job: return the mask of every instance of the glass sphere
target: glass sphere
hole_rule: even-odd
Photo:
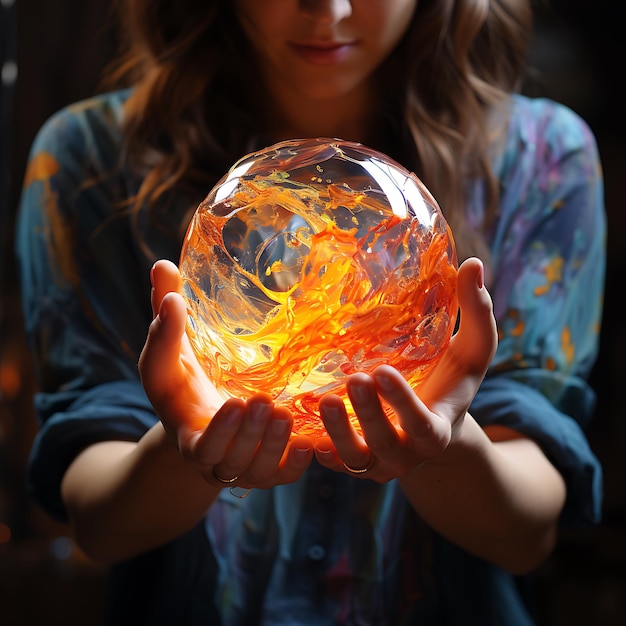
[[[188,315],[187,332],[197,358],[223,398],[246,397],[264,390],[294,413],[294,432],[314,437],[326,433],[317,408],[321,395],[332,392],[345,396],[345,376],[358,371],[371,372],[379,364],[393,365],[415,389],[443,354],[453,332],[457,313],[456,285],[457,261],[453,238],[439,206],[420,180],[388,157],[357,143],[320,138],[282,142],[238,160],[195,211],[184,241],[180,263]],[[356,429],[360,429],[347,400],[346,406]]]

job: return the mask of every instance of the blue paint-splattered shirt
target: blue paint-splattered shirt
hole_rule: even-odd
[[[531,610],[520,580],[456,547],[425,527],[410,506],[395,480],[383,485],[329,472],[314,463],[299,483],[253,492],[245,500],[233,498],[226,489],[207,514],[206,523],[169,545],[112,570],[111,623],[122,624],[136,614],[138,624],[223,624],[427,624],[532,625]],[[162,212],[135,217],[118,202],[137,192],[138,179],[118,166],[125,92],[114,92],[77,104],[55,115],[41,130],[33,146],[18,219],[17,240],[26,328],[33,348],[40,390],[35,400],[41,424],[31,455],[29,477],[34,498],[55,517],[65,518],[59,487],[64,471],[80,449],[98,440],[139,438],[157,420],[138,380],[136,364],[151,320],[149,270],[152,261],[139,243],[139,233],[156,256],[177,261],[185,220],[194,206],[192,200],[174,196]],[[582,432],[594,408],[594,395],[585,381],[597,353],[605,268],[605,221],[602,180],[595,140],[585,123],[569,109],[547,100],[514,97],[507,141],[494,163],[502,191],[499,216],[490,237],[493,268],[492,293],[501,341],[493,364],[470,410],[480,423],[506,425],[535,438],[564,477],[569,492],[561,523],[575,526],[597,522],[601,510],[602,471]],[[470,221],[481,221],[482,204],[481,185],[476,185],[467,208]]]

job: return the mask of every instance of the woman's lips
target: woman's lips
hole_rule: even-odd
[[[338,42],[336,43],[313,44],[303,43],[291,43],[290,46],[299,57],[308,62],[315,65],[330,65],[338,63],[344,60],[350,53],[355,44],[347,42],[345,43]]]

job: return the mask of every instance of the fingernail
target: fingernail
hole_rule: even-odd
[[[362,402],[366,402],[369,398],[369,390],[366,385],[358,384],[354,384],[351,388],[352,393],[357,401]]]
[[[311,448],[295,448],[293,453],[294,455],[295,460],[299,462],[303,462],[306,460],[310,453]]]
[[[332,421],[336,421],[341,417],[341,412],[338,406],[330,404],[326,404],[328,405],[324,405],[322,410],[325,418]]]
[[[325,448],[317,446],[316,447],[316,453],[319,455],[328,459],[331,459],[333,455],[333,450],[329,448]]]
[[[394,387],[393,383],[390,377],[384,374],[376,373],[374,375],[377,382],[381,389],[385,391],[393,391]]]
[[[229,405],[225,407],[225,413],[224,420],[226,424],[231,425],[235,425],[240,422],[242,418],[243,412],[240,406],[236,405],[236,406]]]
[[[477,284],[479,289],[482,289],[484,285],[484,268],[482,264],[481,263],[477,278]]]
[[[271,410],[272,406],[269,404],[262,402],[254,402],[250,408],[252,418],[258,422],[266,421],[265,420]]]

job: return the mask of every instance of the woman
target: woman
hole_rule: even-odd
[[[582,119],[556,103],[516,95],[522,80],[531,19],[527,1],[361,0],[124,1],[119,5],[131,47],[116,76],[130,79],[130,89],[109,92],[61,112],[43,127],[33,147],[17,229],[25,314],[41,385],[35,404],[43,423],[31,455],[30,478],[35,499],[52,515],[69,520],[77,541],[93,559],[112,565],[108,622],[159,624],[533,624],[533,609],[522,578],[551,554],[560,524],[591,524],[599,519],[602,473],[581,429],[593,410],[593,394],[585,379],[596,356],[604,269],[604,213],[599,162],[594,138]],[[193,357],[184,330],[185,312],[176,265],[183,233],[199,200],[237,158],[284,138],[338,136],[385,152],[418,174],[438,199],[453,230],[462,263],[459,273],[460,327],[442,361],[417,394],[388,366],[349,377],[346,390],[363,429],[363,439],[351,429],[341,400],[330,394],[319,404],[329,437],[315,441],[290,435],[291,415],[263,393],[222,404]],[[381,408],[382,399],[391,405],[402,428],[391,428]],[[247,498],[234,497],[228,487],[249,491]]]

